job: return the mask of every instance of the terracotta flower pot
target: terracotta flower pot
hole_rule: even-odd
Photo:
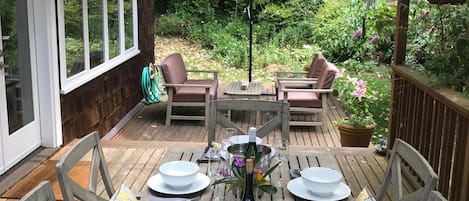
[[[338,128],[340,133],[341,141],[342,146],[351,147],[368,147],[373,133],[376,128],[375,124],[362,128],[355,127],[348,125],[344,124],[340,124]]]

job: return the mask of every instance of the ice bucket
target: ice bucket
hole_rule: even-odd
[[[233,160],[233,156],[240,156],[244,157],[247,146],[248,148],[248,143],[243,143],[241,144],[233,144],[228,147],[229,159],[230,164],[232,164]],[[260,152],[262,153],[261,162],[261,166],[264,167],[264,165],[268,165],[270,161],[272,151],[271,147],[264,145],[258,144],[257,147],[258,152]]]

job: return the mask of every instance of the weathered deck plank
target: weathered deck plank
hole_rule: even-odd
[[[165,142],[173,141],[186,142],[206,142],[208,132],[202,121],[188,121],[178,120],[172,121],[171,126],[165,126],[164,121],[166,109],[166,104],[163,100],[163,102],[151,105],[146,105],[113,137],[112,141],[129,140],[136,140],[143,141],[147,140]],[[340,147],[340,137],[337,129],[332,122],[345,116],[335,97],[329,98],[329,104],[327,120],[324,126],[320,127],[290,127],[291,145],[314,147]],[[237,122],[241,127],[246,130],[251,126],[255,126],[256,114],[255,112],[232,111],[232,119]],[[275,93],[273,85],[265,85],[265,94],[262,98],[268,100],[275,100]],[[194,113],[198,113],[202,112],[199,108],[176,108],[175,112]],[[280,130],[277,130],[263,139],[265,143],[270,144],[274,138],[280,136]],[[307,119],[316,118],[315,116],[306,114],[298,114],[292,113],[293,118]],[[218,95],[219,99],[228,98],[223,94],[226,84],[221,84],[219,88]],[[264,123],[269,120],[269,113],[261,113],[261,122]],[[221,128],[217,127],[217,132],[222,132]]]

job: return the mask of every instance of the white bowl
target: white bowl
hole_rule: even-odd
[[[172,161],[163,164],[159,167],[159,171],[164,182],[168,185],[174,188],[183,188],[188,186],[193,183],[199,171],[199,168],[197,164],[187,161]]]
[[[333,169],[322,167],[310,167],[312,168],[307,168],[301,171],[301,177],[304,184],[307,189],[316,195],[323,196],[327,196],[335,192],[342,180],[342,174],[339,172]]]
[[[239,144],[248,143],[249,141],[249,135],[234,135],[236,136],[232,136],[229,138],[229,142],[232,144]],[[262,139],[258,137],[256,137],[256,144],[262,144]]]

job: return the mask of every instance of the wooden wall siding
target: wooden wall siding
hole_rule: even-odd
[[[142,68],[150,62],[154,62],[154,34],[153,7],[154,1],[138,1],[139,18],[139,48],[141,53],[119,66],[84,85],[65,95],[61,95],[61,100],[63,135],[64,143],[68,143],[75,138],[84,136],[92,131],[97,130],[103,135],[107,133],[120,119],[142,99],[140,88],[140,78]]]
[[[469,200],[469,99],[448,90],[442,89],[434,89],[430,86],[423,83],[428,83],[428,79],[420,75],[406,67],[400,66],[394,66],[393,77],[392,111],[391,116],[389,142],[393,143],[393,139],[400,138],[404,140],[413,146],[425,156],[439,176],[438,189],[444,195],[451,200],[458,201],[464,201]]]

